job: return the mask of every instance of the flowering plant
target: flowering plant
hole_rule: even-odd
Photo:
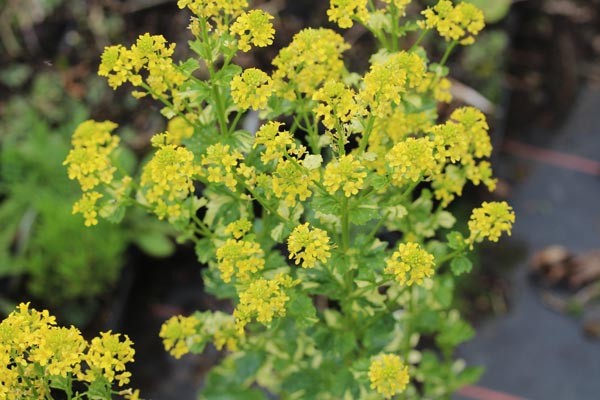
[[[126,364],[133,361],[134,352],[132,343],[126,335],[122,341],[120,335],[109,332],[103,332],[89,342],[84,339],[78,329],[72,326],[68,328],[57,326],[55,318],[47,310],[39,311],[29,308],[29,303],[22,303],[0,323],[0,396],[4,399],[51,399],[60,392],[67,399],[112,399],[114,394],[126,399],[138,400],[139,393],[129,388],[117,391],[113,390],[113,384],[121,387],[129,383],[131,373],[126,370]],[[81,390],[73,389],[77,384],[81,385]]]
[[[233,62],[236,54],[273,43],[272,16],[260,9],[248,10],[247,1],[179,0],[178,5],[191,11],[191,58],[173,62],[174,45],[160,35],[143,34],[132,47],[110,46],[103,53],[99,71],[115,89],[127,82],[136,87],[135,97],[149,96],[162,103],[168,129],[152,138],[154,153],[137,177],[127,176],[115,161],[119,145],[114,122],[85,121],[73,134],[73,149],[65,161],[70,177],[79,181],[84,194],[72,211],[83,214],[86,225],[95,225],[99,216],[117,222],[131,204],[139,205],[178,228],[181,239],[194,241],[199,261],[209,265],[203,272],[206,290],[221,298],[233,299],[234,312],[206,311],[169,319],[160,330],[166,349],[176,357],[201,352],[209,342],[228,352],[223,362],[209,373],[203,393],[206,398],[266,398],[263,389],[286,398],[389,398],[396,396],[439,398],[476,379],[480,372],[452,359],[453,349],[474,332],[452,307],[453,277],[471,269],[468,253],[475,243],[509,233],[515,215],[506,203],[485,203],[472,213],[467,237],[452,228],[456,220],[447,208],[468,182],[494,189],[495,183],[488,160],[492,150],[485,115],[471,107],[457,108],[446,122],[438,123],[437,103],[451,101],[445,63],[454,46],[471,44],[484,24],[482,14],[474,5],[443,0],[422,12],[423,21],[404,21],[410,0],[384,0],[378,7],[372,1],[332,0],[327,16],[344,29],[361,22],[381,45],[363,76],[345,69],[343,54],[350,47],[334,29],[308,28],[297,33],[289,45],[278,52],[269,73],[252,67],[244,70]],[[420,42],[430,31],[436,31],[449,43],[440,63],[430,62]],[[254,133],[240,127],[240,121],[253,109],[264,122]],[[399,50],[400,39],[414,31],[422,32],[409,50]],[[423,349],[423,337],[432,338],[440,352]]]

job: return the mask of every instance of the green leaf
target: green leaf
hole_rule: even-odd
[[[478,367],[467,367],[454,377],[452,384],[452,391],[457,390],[464,386],[472,384],[478,382],[485,370],[483,367],[476,366]]]
[[[195,245],[195,252],[200,263],[205,264],[214,258],[216,251],[214,244],[210,238],[201,238]]]
[[[312,209],[317,210],[324,214],[328,214],[339,215],[341,210],[341,208],[336,198],[331,196],[325,195],[314,195],[312,201]]]
[[[446,211],[443,211],[438,214],[437,221],[438,225],[444,228],[450,229],[455,224],[456,220],[456,219],[450,212]]]
[[[351,207],[349,211],[349,218],[351,222],[355,225],[364,225],[371,220],[380,218],[379,207],[374,204],[361,204],[355,207]]]
[[[466,246],[465,240],[463,236],[460,232],[456,231],[451,231],[446,237],[446,238],[448,242],[448,247],[451,249],[455,250],[459,250],[465,248]]]
[[[134,237],[134,242],[146,253],[154,257],[166,257],[173,254],[175,247],[172,241],[168,236],[156,231],[148,231]]]
[[[470,272],[472,268],[472,262],[465,256],[459,256],[451,260],[450,266],[453,273],[458,276],[459,275]]]
[[[295,292],[286,306],[288,316],[294,318],[297,327],[302,329],[313,325],[320,320],[316,316],[316,309],[313,304],[312,299],[303,293]]]
[[[198,60],[194,58],[189,58],[183,63],[179,65],[179,68],[181,72],[187,75],[190,75],[200,67],[200,64]]]

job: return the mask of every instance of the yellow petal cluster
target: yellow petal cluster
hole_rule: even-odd
[[[240,334],[243,334],[245,326],[254,319],[262,324],[267,325],[276,317],[283,317],[286,313],[286,304],[290,298],[289,297],[286,290],[294,286],[300,282],[294,281],[290,276],[280,273],[272,279],[259,278],[249,283],[247,287],[239,293],[239,302],[234,312],[234,316],[236,320],[236,326]]]
[[[422,29],[436,29],[441,36],[447,41],[457,41],[465,46],[474,43],[474,37],[483,29],[485,25],[483,12],[471,3],[465,2],[461,2],[454,7],[451,0],[440,0],[433,8],[429,7],[421,13],[425,16],[425,20],[417,22]]]
[[[283,124],[279,122],[270,121],[260,127],[256,134],[256,139],[253,148],[263,144],[265,148],[261,155],[261,161],[266,164],[273,160],[278,160],[283,158],[287,152],[288,147],[292,148],[295,147],[293,138],[289,131],[285,130],[281,131],[279,129]]]
[[[323,177],[323,184],[330,194],[334,194],[341,187],[345,196],[349,197],[357,194],[362,187],[367,174],[360,161],[352,155],[343,155],[338,159],[328,163],[325,169]]]
[[[230,238],[222,245],[218,248],[216,253],[219,271],[221,271],[221,278],[225,283],[230,282],[232,277],[235,276],[237,282],[244,282],[249,280],[253,274],[263,269],[265,264],[264,253],[259,244],[253,241],[245,240],[238,240]]]
[[[310,228],[309,223],[304,223],[294,228],[287,241],[288,244],[289,258],[294,260],[296,265],[301,264],[303,268],[311,268],[315,267],[317,262],[325,263],[331,255],[330,251],[331,247],[329,243],[329,238],[326,231],[318,228]]]
[[[302,94],[310,98],[325,81],[339,81],[346,71],[342,57],[342,53],[350,47],[344,40],[342,36],[332,30],[321,28],[317,29],[306,28],[295,35],[289,45],[281,50],[274,59],[272,63],[276,68],[272,76],[276,92],[282,97],[292,101]]]
[[[331,130],[339,128],[339,124],[347,123],[359,113],[360,109],[355,100],[355,94],[353,90],[347,87],[344,83],[336,81],[328,81],[315,93],[312,98],[319,103],[314,112],[318,118],[322,119],[323,124],[327,129]]]
[[[388,399],[395,395],[403,392],[408,384],[409,380],[408,367],[404,365],[399,356],[392,354],[379,354],[371,363],[368,374],[371,384],[371,388],[375,390],[385,398]]]
[[[235,173],[235,169],[239,160],[243,158],[241,153],[236,150],[231,150],[230,146],[219,143],[208,147],[205,155],[202,156],[201,161],[202,169],[201,173],[209,182],[216,183],[222,183],[230,189],[234,191],[237,183]]]
[[[391,177],[394,184],[400,187],[411,182],[416,182],[421,179],[430,175],[435,169],[437,164],[433,153],[434,147],[434,143],[428,138],[415,138],[411,137],[394,145],[385,158],[392,173]]]
[[[245,52],[249,51],[252,45],[259,47],[265,47],[273,43],[273,40],[275,31],[270,20],[275,17],[262,10],[251,10],[240,15],[232,25],[230,30],[232,34],[238,36],[238,45],[239,49]]]
[[[353,24],[353,19],[360,21],[366,21],[369,15],[367,7],[367,0],[331,0],[329,9],[327,10],[327,14],[331,22],[337,23],[340,28],[351,28]]]
[[[424,278],[431,277],[434,273],[433,267],[435,266],[434,257],[425,250],[419,244],[412,242],[407,243],[401,243],[398,248],[386,262],[386,267],[384,272],[395,276],[396,281],[401,285],[406,285],[410,286],[414,284],[423,285]]]
[[[489,240],[496,243],[503,232],[510,235],[513,224],[515,220],[515,215],[513,209],[505,202],[483,202],[481,207],[473,210],[468,224],[470,235],[466,240],[472,247],[473,243],[480,242],[487,238]]]
[[[257,110],[265,108],[268,100],[272,93],[272,79],[264,72],[255,68],[249,68],[244,70],[242,74],[234,76],[231,82],[231,93],[234,103],[239,107],[244,110],[251,108]]]

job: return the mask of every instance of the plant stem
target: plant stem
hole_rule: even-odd
[[[366,149],[369,139],[371,132],[372,132],[375,120],[375,116],[374,115],[370,115],[365,128],[358,150],[358,154],[363,154]]]
[[[441,66],[445,65],[446,62],[449,56],[454,48],[458,43],[457,41],[453,41],[448,47],[445,52],[440,62],[440,63]]]

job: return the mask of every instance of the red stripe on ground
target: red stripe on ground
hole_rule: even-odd
[[[518,397],[508,394],[496,391],[478,386],[473,385],[469,385],[462,388],[456,393],[474,400],[525,400],[524,398]]]
[[[528,159],[549,164],[584,173],[594,175],[600,175],[600,162],[573,155],[567,154],[530,145],[510,139],[504,141],[502,148],[505,152]]]

